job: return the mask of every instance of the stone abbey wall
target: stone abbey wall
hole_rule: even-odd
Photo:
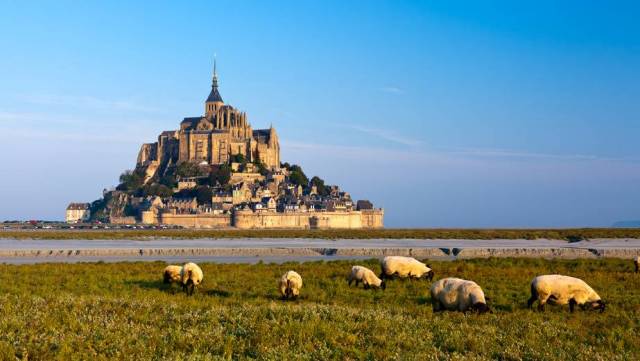
[[[168,225],[176,225],[188,228],[227,228],[231,227],[231,216],[228,214],[213,215],[215,214],[181,214],[161,213],[158,218],[158,223]]]
[[[152,224],[176,225],[188,228],[228,228],[232,227],[240,229],[362,229],[383,228],[383,210],[368,210],[366,211],[338,212],[265,212],[237,211],[233,215],[225,214],[216,215],[200,214],[179,214],[163,213],[156,215],[151,212],[143,212],[143,223]]]
[[[233,217],[233,224],[236,228],[243,229],[350,229],[373,228],[383,228],[383,210],[372,210],[370,211],[334,212],[260,212],[256,213],[248,211],[240,211],[235,213]]]

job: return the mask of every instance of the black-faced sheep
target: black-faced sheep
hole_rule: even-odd
[[[430,280],[433,278],[434,274],[433,270],[427,265],[411,257],[395,256],[388,256],[383,259],[381,266],[382,270],[380,277],[382,279],[392,278],[396,276],[403,278],[415,278],[419,279],[421,278]]]
[[[602,313],[605,309],[605,304],[597,293],[586,283],[580,279],[562,275],[545,275],[535,277],[531,283],[531,296],[527,303],[530,309],[536,300],[539,302],[538,309],[542,312],[546,303],[552,304],[563,305],[569,304],[570,312],[573,312],[576,305],[579,305],[583,310],[588,308],[595,309],[599,309]]]
[[[350,287],[352,283],[355,280],[356,288],[361,281],[363,284],[365,289],[368,289],[372,287],[385,289],[386,287],[385,281],[377,277],[373,271],[365,267],[361,266],[353,266],[350,273],[348,279],[348,283]]]
[[[201,283],[203,279],[203,272],[197,264],[189,262],[183,265],[181,269],[181,281],[184,291],[189,295],[193,295],[195,287]]]
[[[492,312],[487,305],[484,293],[480,286],[474,282],[457,278],[446,278],[437,281],[432,286],[430,290],[431,294],[431,299],[434,312],[444,311],[444,310],[465,312],[468,311],[475,311],[479,313]]]
[[[181,266],[173,265],[169,265],[164,269],[163,274],[163,283],[168,284],[181,281],[181,272],[182,268]]]
[[[298,297],[303,284],[301,276],[296,272],[291,270],[285,273],[280,279],[278,283],[279,290],[281,294],[283,299],[287,299],[291,298],[294,299]]]

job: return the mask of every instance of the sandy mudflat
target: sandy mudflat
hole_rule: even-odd
[[[320,239],[249,239],[205,239],[183,240],[168,239],[146,240],[22,240],[0,239],[0,262],[10,263],[122,261],[149,261],[158,260],[179,262],[185,260],[233,263],[304,261],[347,259],[378,258],[388,255],[405,255],[420,258],[443,259],[496,257],[588,258],[609,257],[630,258],[640,253],[640,239],[596,239],[572,243],[562,240],[495,240],[385,239],[342,239],[338,240]]]

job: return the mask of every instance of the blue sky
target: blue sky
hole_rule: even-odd
[[[607,226],[618,220],[640,219],[640,24],[640,6],[633,2],[538,1],[436,2],[416,1],[220,2],[192,2],[184,5],[173,2],[32,2],[0,1],[0,153],[4,162],[0,170],[0,219],[61,219],[69,201],[90,201],[99,197],[103,188],[114,186],[121,171],[133,167],[140,143],[154,141],[159,132],[177,128],[182,117],[200,115],[210,87],[213,54],[217,53],[221,95],[225,101],[247,112],[254,129],[274,125],[279,132],[284,160],[301,164],[309,175],[320,175],[329,183],[339,184],[357,199],[366,198],[385,208],[387,227],[526,227]]]

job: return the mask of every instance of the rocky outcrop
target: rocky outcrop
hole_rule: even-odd
[[[157,161],[157,143],[146,143],[142,145],[137,158],[136,167],[144,167],[148,165],[151,161]]]

